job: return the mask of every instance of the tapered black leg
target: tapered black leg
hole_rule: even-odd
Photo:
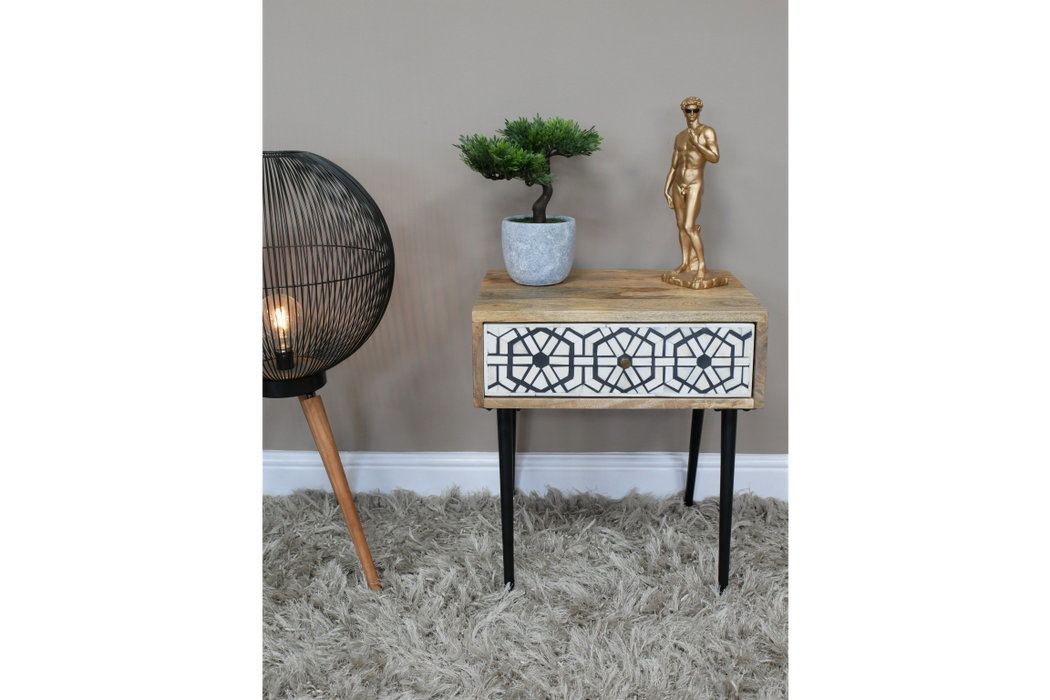
[[[505,584],[509,583],[513,589],[514,583],[513,520],[514,471],[516,409],[497,409],[499,452],[501,519]]]
[[[704,409],[693,409],[692,414],[687,471],[687,480],[684,497],[685,506],[692,507],[694,500],[694,496],[699,449],[702,431],[704,415]]]
[[[721,413],[721,453],[720,476],[718,578],[720,594],[727,587],[729,575],[730,541],[732,518],[732,507],[735,461],[737,409],[723,409]]]

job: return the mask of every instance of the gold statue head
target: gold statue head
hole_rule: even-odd
[[[698,121],[700,112],[703,108],[703,101],[696,97],[687,97],[680,105],[688,124],[693,125]]]

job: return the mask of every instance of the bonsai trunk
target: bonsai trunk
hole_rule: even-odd
[[[541,196],[537,199],[532,208],[533,212],[533,223],[546,223],[546,207],[553,193],[553,186],[548,184],[541,185],[543,191]]]

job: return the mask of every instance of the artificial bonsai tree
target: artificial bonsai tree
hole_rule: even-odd
[[[461,150],[461,158],[471,169],[492,180],[523,180],[528,187],[539,183],[543,192],[533,205],[532,223],[546,223],[546,207],[553,193],[553,175],[550,168],[550,159],[555,156],[588,156],[599,148],[602,139],[593,128],[583,130],[576,122],[556,117],[544,121],[538,114],[534,119],[520,118],[512,122],[506,119],[504,129],[496,131],[502,136],[490,138],[476,134],[470,138],[460,135],[460,143],[455,146]]]

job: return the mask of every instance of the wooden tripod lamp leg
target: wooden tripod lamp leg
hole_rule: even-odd
[[[379,580],[353,499],[321,398],[315,394],[305,394],[299,398],[312,434],[341,509],[369,586],[373,590],[382,590]]]

